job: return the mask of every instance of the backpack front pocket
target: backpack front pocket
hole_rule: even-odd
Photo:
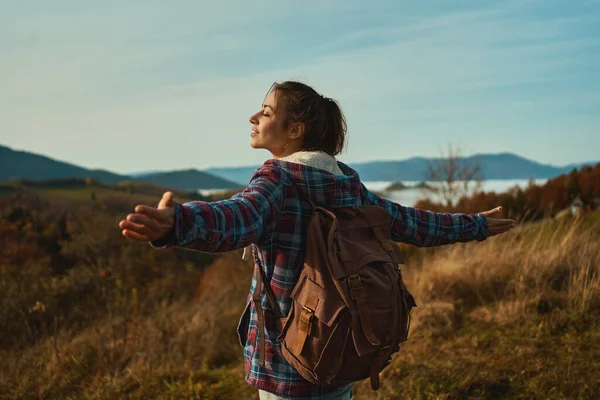
[[[288,362],[298,370],[307,380],[321,385],[329,383],[341,366],[342,360],[342,355],[349,329],[349,322],[348,313],[343,312],[346,308],[345,303],[336,295],[331,293],[303,274],[290,296],[293,300],[290,312],[284,323],[282,332],[278,339],[281,343],[284,356]]]

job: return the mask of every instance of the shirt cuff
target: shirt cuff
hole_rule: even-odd
[[[178,229],[181,224],[179,222],[182,209],[180,203],[175,203],[175,211],[173,227],[167,234],[160,238],[156,240],[149,242],[152,247],[157,248],[166,248],[174,246],[178,244],[178,238],[177,233]]]
[[[488,236],[488,225],[486,216],[482,214],[478,213],[473,215],[475,222],[475,238],[477,241],[481,241],[485,240]]]

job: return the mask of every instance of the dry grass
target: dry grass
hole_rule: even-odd
[[[0,346],[0,398],[11,399],[226,399],[257,398],[257,391],[244,383],[242,354],[235,329],[246,300],[252,269],[251,263],[240,260],[240,251],[225,255],[200,272],[188,261],[169,258],[165,253],[138,245],[122,245],[111,229],[115,219],[113,215],[99,222],[87,217],[83,229],[96,234],[74,238],[62,251],[80,261],[63,277],[44,275],[43,261],[19,271],[0,265],[0,285],[9,295],[1,301],[0,328],[14,332],[14,346]],[[384,373],[383,387],[374,394],[365,381],[357,384],[356,399],[591,398],[600,391],[600,366],[594,361],[600,357],[600,215],[596,214],[574,221],[549,221],[523,226],[506,235],[480,242],[412,252],[404,276],[418,303],[413,316],[411,337]]]
[[[200,276],[193,301],[171,301],[161,292],[151,313],[145,313],[136,299],[136,290],[130,292],[130,309],[128,315],[104,319],[76,333],[64,330],[43,340],[19,353],[6,351],[1,362],[0,391],[6,398],[88,398],[93,399],[120,398],[217,398],[251,397],[255,391],[243,384],[243,369],[235,328],[244,303],[239,301],[247,293],[252,266],[240,260],[237,252],[221,258]],[[47,312],[51,311],[38,309],[32,312]],[[231,275],[239,277],[231,281]]]
[[[385,385],[378,393],[372,393],[365,382],[358,386],[358,399],[539,398],[593,398],[600,390],[600,365],[596,361],[600,353],[600,215],[591,214],[579,220],[547,221],[518,228],[514,232],[479,243],[464,244],[439,249],[432,255],[425,256],[418,270],[411,270],[407,275],[410,287],[419,305],[414,311],[411,337],[386,373]]]

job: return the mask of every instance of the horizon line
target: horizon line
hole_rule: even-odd
[[[211,169],[255,168],[262,164],[256,164],[217,166],[211,166],[201,169],[197,167],[191,167],[175,169],[161,170],[142,170],[127,172],[116,172],[105,167],[88,167],[76,164],[69,161],[61,160],[48,155],[35,152],[23,149],[17,149],[0,143],[0,147],[4,147],[12,151],[26,153],[50,159],[54,161],[72,165],[73,166],[86,169],[93,171],[106,171],[114,174],[132,176],[137,174],[152,173],[174,172],[178,171],[193,170],[205,172]],[[516,153],[505,151],[506,152],[482,153],[477,153],[469,155],[464,155],[459,158],[468,158],[480,156],[495,156],[506,155],[515,156],[545,166],[557,168],[563,168],[574,165],[596,165],[600,160],[593,161],[589,160],[568,163],[563,165],[549,164],[543,163],[531,158],[526,157]],[[343,162],[349,165],[355,165],[386,162],[400,162],[415,159],[424,159],[431,160],[442,159],[443,157],[414,156],[409,158],[399,159],[379,159],[366,161],[348,162]],[[266,158],[265,161],[267,160],[272,158]]]

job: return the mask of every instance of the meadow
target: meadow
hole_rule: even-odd
[[[154,198],[147,193],[96,188],[89,184],[84,188],[5,187],[0,197],[0,399],[258,399],[256,390],[244,383],[243,360],[235,329],[247,297],[252,271],[251,261],[242,261],[240,251],[216,255],[175,249],[155,250],[148,246],[123,239],[116,224],[137,204]],[[419,307],[413,310],[410,338],[383,374],[382,389],[372,392],[367,381],[356,384],[355,399],[589,399],[600,393],[600,218],[598,209],[577,218],[542,218],[524,222],[508,234],[481,242],[422,249],[404,246],[408,258],[403,273]]]

